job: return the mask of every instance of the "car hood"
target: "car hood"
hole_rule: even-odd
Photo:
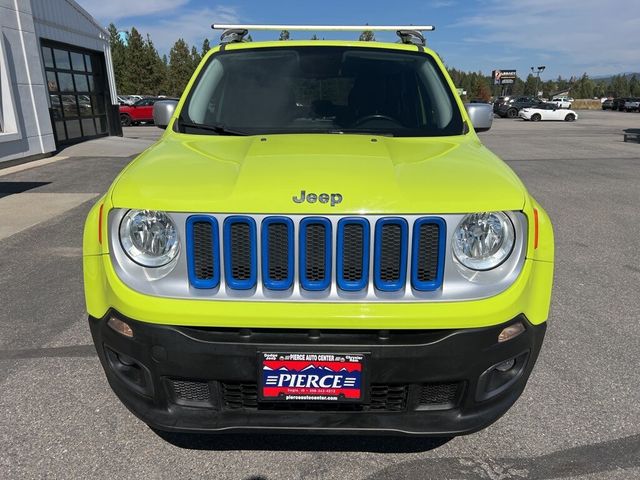
[[[180,135],[168,132],[162,140],[144,152],[120,174],[111,190],[113,207],[166,210],[176,212],[295,213],[456,213],[495,210],[520,210],[524,205],[526,190],[512,170],[480,143],[474,135],[433,138],[396,138],[364,135],[312,134],[249,136],[244,137],[224,136]],[[315,194],[339,194],[343,200],[323,203],[295,202],[293,197],[300,199],[302,191]]]

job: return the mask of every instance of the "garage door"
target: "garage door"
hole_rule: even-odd
[[[103,57],[101,53],[42,40],[42,51],[51,106],[51,115],[57,144],[67,144],[108,134],[106,77]]]

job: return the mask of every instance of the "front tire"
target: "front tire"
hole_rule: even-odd
[[[516,118],[518,114],[518,110],[514,108],[512,108],[507,111],[507,117],[510,118]]]
[[[531,116],[531,121],[536,122],[541,120],[541,115],[537,113]]]
[[[564,120],[568,122],[572,122],[575,121],[576,118],[574,114],[567,114]]]
[[[121,125],[127,127],[132,125],[132,121],[130,116],[126,114],[121,114],[120,117]]]

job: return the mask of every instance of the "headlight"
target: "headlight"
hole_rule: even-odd
[[[513,224],[507,215],[502,212],[486,212],[466,215],[456,229],[453,236],[452,243],[453,252],[457,260],[466,267],[475,270],[489,270],[498,266],[507,259],[513,248],[515,241],[515,234]]]
[[[135,262],[146,267],[160,267],[169,263],[175,258],[179,250],[179,240],[176,227],[168,215],[163,212],[146,210],[130,210],[121,221],[119,233],[121,244],[127,255]]]

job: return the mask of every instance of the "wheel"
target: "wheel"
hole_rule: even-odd
[[[531,121],[532,121],[536,122],[541,120],[541,115],[537,113],[531,116]]]
[[[566,114],[565,121],[569,122],[573,122],[575,119],[575,115],[571,113],[567,115]]]
[[[131,126],[132,123],[131,118],[129,115],[125,114],[121,114],[120,117],[121,125],[124,126]]]
[[[509,108],[511,109],[507,110],[507,117],[510,118],[516,118],[518,114],[518,110],[514,108]]]

